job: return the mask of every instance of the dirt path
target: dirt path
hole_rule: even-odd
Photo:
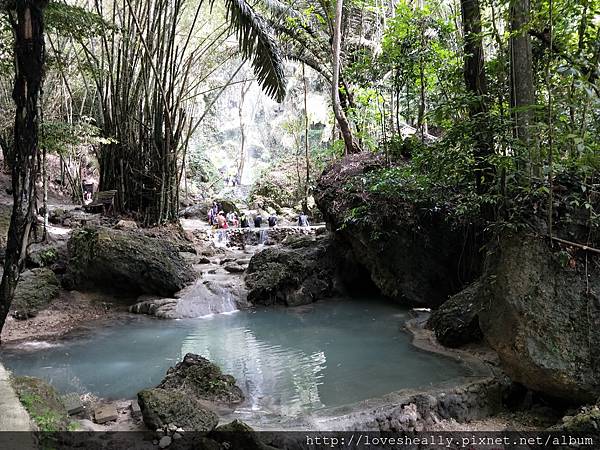
[[[94,321],[114,319],[122,316],[127,310],[126,306],[114,303],[111,297],[95,293],[83,293],[76,291],[61,291],[60,296],[51,303],[49,307],[39,312],[37,316],[28,320],[22,321],[9,317],[2,331],[1,340],[3,344],[14,344],[21,341],[50,339],[59,337],[85,324],[89,324]]]

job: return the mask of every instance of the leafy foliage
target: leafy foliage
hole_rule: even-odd
[[[282,60],[275,41],[265,20],[244,0],[226,0],[227,19],[236,33],[243,57],[250,60],[259,84],[261,85],[265,92],[279,102],[283,101],[286,90],[285,77]]]
[[[93,124],[92,118],[84,118],[75,124],[71,124],[66,122],[61,122],[49,121],[42,124],[41,146],[50,152],[63,155],[67,154],[74,148],[85,146],[90,146],[110,143],[113,140],[101,137],[101,130]]]

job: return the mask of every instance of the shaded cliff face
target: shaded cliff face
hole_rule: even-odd
[[[406,202],[394,195],[383,192],[372,192],[365,180],[387,167],[382,157],[370,154],[359,154],[346,157],[327,168],[319,179],[315,193],[315,199],[330,229],[334,232],[339,243],[351,251],[355,262],[367,269],[373,282],[384,295],[411,305],[435,306],[440,304],[475,277],[479,268],[479,257],[470,238],[469,230],[452,222],[450,216],[444,208],[426,200],[419,202]]]
[[[525,235],[501,237],[495,251],[486,263],[487,269],[479,296],[480,301],[479,322],[484,337],[499,355],[503,368],[511,378],[531,389],[568,402],[594,402],[600,394],[600,285],[599,257],[586,254],[582,250],[549,244],[547,239]]]

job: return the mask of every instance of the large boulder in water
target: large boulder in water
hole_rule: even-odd
[[[428,321],[428,326],[434,330],[437,339],[443,346],[454,348],[470,343],[482,340],[482,333],[479,324],[479,312],[482,306],[481,283],[478,281],[473,283],[464,290],[453,296],[432,313]]]
[[[487,284],[479,313],[480,326],[485,338],[498,354],[504,369],[511,378],[531,389],[568,402],[594,402],[600,394],[600,274],[599,258],[590,253],[586,262],[585,253],[574,248],[551,247],[547,240],[539,237],[521,235],[502,237],[487,264]]]
[[[144,390],[138,393],[138,401],[141,409],[144,422],[149,428],[153,429],[162,428],[169,425],[174,425],[182,428],[187,431],[209,431],[215,428],[218,423],[218,418],[215,413],[207,409],[196,399],[188,395],[184,392],[155,388]]]
[[[402,180],[402,162],[392,168],[382,155],[374,155],[367,152],[348,156],[330,165],[319,178],[315,192],[315,200],[327,223],[328,228],[335,233],[338,244],[351,251],[355,263],[363,266],[367,270],[372,281],[384,296],[412,305],[437,306],[444,302],[449,296],[458,292],[464,283],[476,278],[479,274],[479,268],[477,250],[479,246],[470,240],[473,234],[465,231],[464,227],[454,221],[451,206],[435,198],[429,198],[422,192],[407,194],[409,187],[414,185],[410,179]]]
[[[35,316],[42,309],[49,305],[51,301],[58,296],[60,288],[60,284],[56,276],[50,269],[44,268],[36,268],[22,273],[19,279],[11,307],[13,317],[23,320]]]
[[[73,287],[94,285],[99,288],[108,288],[126,293],[137,294],[145,293],[169,297],[193,281],[196,277],[191,267],[179,254],[178,247],[167,240],[147,237],[134,230],[129,231],[104,228],[85,228],[74,231],[68,243],[69,255],[68,277]]]
[[[321,236],[317,237],[309,236],[289,236],[282,246],[269,248],[254,255],[250,260],[245,279],[248,290],[247,300],[252,303],[266,305],[281,304],[289,306],[294,306],[311,303],[317,300],[331,296],[336,290],[335,282],[336,274],[335,260],[333,253],[330,236]]]
[[[234,376],[223,374],[218,366],[206,359],[196,354],[188,353],[183,360],[174,367],[168,369],[166,376],[157,387],[169,391],[173,391],[184,392],[187,396],[219,405],[225,405],[229,406],[241,403],[245,398],[240,388],[236,384]]]

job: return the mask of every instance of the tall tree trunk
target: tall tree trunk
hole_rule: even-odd
[[[244,81],[241,86],[240,98],[240,102],[238,111],[239,115],[240,132],[241,136],[240,141],[240,147],[239,162],[236,176],[237,181],[241,184],[245,162],[246,157],[245,152],[245,128],[243,120],[243,109],[244,105],[245,97],[249,89],[250,89],[251,83],[246,84]]]
[[[36,178],[39,172],[38,143],[39,118],[38,113],[38,101],[41,90],[45,53],[44,42],[44,23],[43,10],[48,2],[42,0],[18,0],[12,5],[14,9],[11,13],[11,22],[15,39],[15,74],[13,96],[16,106],[16,113],[14,131],[14,147],[11,157],[13,206],[8,236],[3,275],[0,285],[0,333],[5,322],[13,297],[25,256],[29,235],[35,219],[35,210],[36,206],[35,187]]]
[[[344,141],[346,154],[357,153],[360,151],[360,147],[354,138],[348,120],[344,111],[340,104],[340,95],[339,91],[340,85],[340,65],[341,43],[342,11],[343,13],[343,0],[337,0],[336,4],[333,43],[333,66],[332,89],[332,98],[334,113]]]
[[[464,37],[464,77],[467,91],[472,94],[473,98],[469,106],[469,113],[471,120],[474,124],[474,134],[475,146],[474,150],[475,164],[474,173],[477,192],[481,194],[487,191],[493,177],[493,171],[489,158],[493,152],[493,145],[492,136],[489,130],[486,117],[487,109],[486,99],[487,91],[487,84],[484,61],[484,56],[482,40],[482,31],[480,5],[478,0],[461,0],[461,8]]]
[[[305,148],[305,160],[306,174],[304,194],[304,202],[305,210],[307,210],[308,202],[310,175],[309,143],[309,121],[307,101],[308,89],[307,85],[307,81],[305,73],[305,66],[302,62],[303,93],[304,101],[304,122],[305,134],[304,138]]]
[[[541,176],[541,163],[539,151],[532,141],[532,127],[535,121],[533,107],[535,103],[535,94],[533,77],[532,54],[531,40],[528,31],[527,26],[530,20],[530,0],[513,0],[510,8],[511,48],[511,97],[515,126],[514,130],[515,136],[523,149],[528,152],[528,165],[532,176]]]

